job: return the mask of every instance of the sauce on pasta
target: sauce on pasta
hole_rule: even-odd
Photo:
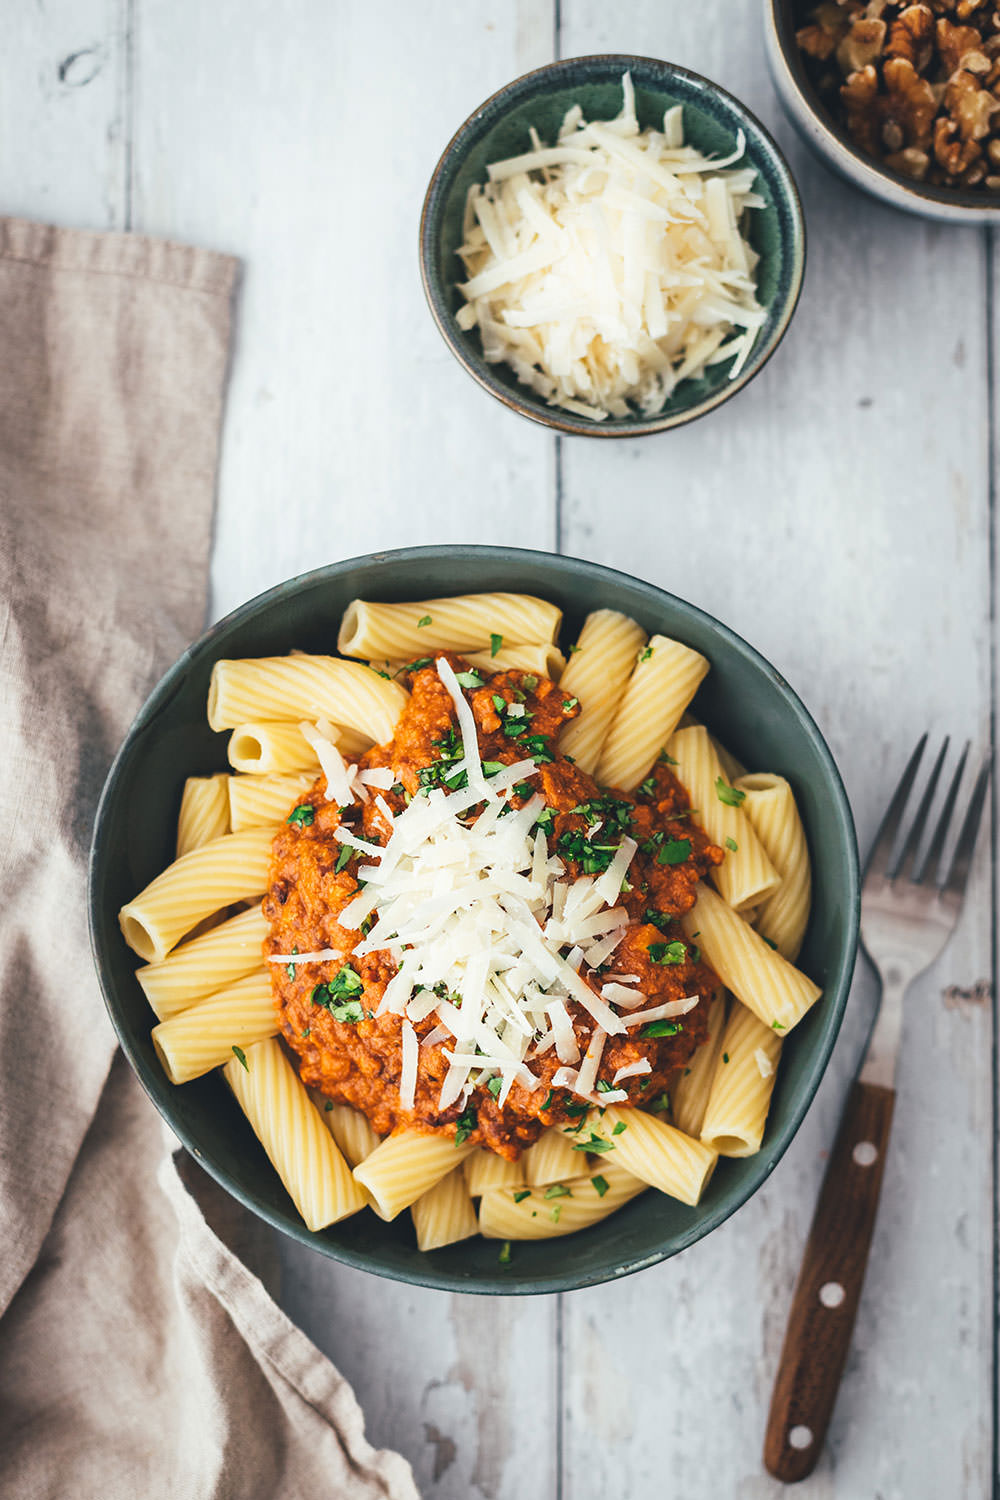
[[[355,956],[362,934],[340,924],[340,915],[359,893],[358,870],[374,857],[355,852],[336,837],[343,823],[372,845],[384,845],[392,829],[376,797],[346,808],[327,798],[326,778],[320,777],[275,837],[264,914],[271,926],[264,950],[270,956],[336,951],[338,959],[270,964],[281,1033],[296,1056],[303,1082],[364,1112],[380,1136],[402,1127],[462,1137],[513,1160],[550,1125],[583,1118],[590,1106],[553,1081],[560,1064],[552,1048],[527,1061],[540,1086],[514,1081],[501,1108],[486,1078],[443,1110],[439,1098],[448,1067],[446,1038],[419,1047],[412,1109],[402,1105],[403,1019],[395,1013],[376,1014],[398,966],[387,948]],[[629,1105],[655,1105],[706,1036],[708,1003],[719,983],[677,921],[694,904],[696,883],[724,858],[695,820],[686,794],[663,757],[633,795],[605,788],[558,751],[558,731],[580,711],[551,680],[509,670],[462,691],[473,712],[482,762],[507,766],[531,756],[536,767],[509,799],[515,810],[540,791],[550,812],[541,824],[550,853],[563,861],[569,880],[605,867],[624,834],[638,842],[618,904],[626,908],[631,924],[604,968],[633,977],[648,1006],[697,999],[679,1019],[607,1037],[596,1077],[596,1091],[626,1090]],[[436,784],[448,789],[450,769],[462,756],[455,705],[432,660],[409,671],[410,700],[389,743],[372,748],[358,763],[364,769],[389,768],[394,778],[383,799],[393,815]],[[566,1001],[580,1053],[585,1053],[597,1024],[581,1004]],[[438,1025],[433,1014],[412,1024],[421,1043]],[[613,1082],[616,1074],[648,1060],[649,1071]],[[467,682],[468,665],[452,654],[440,653]],[[582,969],[581,977],[598,994],[603,975]]]

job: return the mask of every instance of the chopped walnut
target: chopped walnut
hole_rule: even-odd
[[[908,4],[893,0],[827,0],[811,6],[800,0],[802,26],[796,36],[815,87],[832,112],[843,120],[851,139],[861,149],[905,177],[941,185],[997,192],[1000,178],[1000,0],[926,0]]]

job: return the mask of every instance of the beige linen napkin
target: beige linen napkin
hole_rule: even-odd
[[[344,1379],[278,1309],[239,1256],[257,1254],[267,1237],[186,1156],[172,1154],[164,1128],[116,1050],[92,968],[86,929],[85,862],[96,797],[116,746],[153,681],[201,628],[205,605],[212,507],[236,261],[208,252],[133,236],[89,234],[0,219],[0,912],[0,1488],[17,1500],[73,1496],[75,1500],[207,1500],[287,1497],[416,1500],[406,1461],[367,1445],[360,1410]]]

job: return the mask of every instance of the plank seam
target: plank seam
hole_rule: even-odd
[[[996,777],[998,700],[997,689],[999,662],[997,640],[997,537],[996,514],[1000,436],[998,432],[996,343],[1000,333],[997,321],[992,272],[997,250],[997,237],[992,227],[987,226],[984,239],[985,302],[987,342],[987,512],[989,555],[989,621],[990,706],[989,743],[993,766],[990,877],[992,901],[991,909],[995,914],[1000,887],[1000,837],[998,833]],[[998,1058],[998,1022],[1000,1015],[997,992],[1000,969],[997,922],[991,922],[992,1091],[993,1307],[992,1387],[992,1460],[994,1497],[1000,1496],[1000,1285],[1000,1234],[997,1227],[1000,1210],[1000,1149],[997,1142],[1000,1123],[1000,1062]]]

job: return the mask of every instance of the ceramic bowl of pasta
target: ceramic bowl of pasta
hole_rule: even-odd
[[[622,437],[662,431],[706,414],[748,383],[778,346],[796,307],[804,268],[805,232],[796,184],[774,140],[752,113],[715,83],[668,62],[627,55],[600,55],[559,61],[521,77],[492,96],[461,126],[438,162],[427,192],[420,228],[420,269],[430,309],[449,348],[480,385],[516,412],[569,434]]]
[[[724,625],[655,587],[587,562],[514,549],[436,547],[357,558],[296,579],[234,612],[189,650],[144,706],[112,769],[98,815],[90,879],[95,958],[112,1018],[135,1071],[179,1137],[232,1193],[277,1227],[337,1259],[406,1281],[486,1292],[548,1291],[601,1281],[672,1255],[717,1226],[766,1179],[800,1122],[832,1051],[856,951],[858,876],[853,826],[841,782],[815,724],[782,678]]]

